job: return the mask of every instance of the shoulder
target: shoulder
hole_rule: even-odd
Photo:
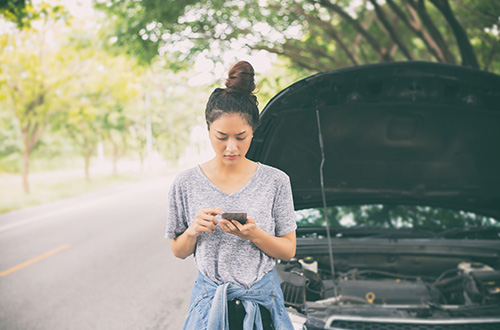
[[[182,171],[176,175],[173,181],[172,186],[175,187],[180,187],[188,185],[193,182],[197,181],[198,179],[197,169],[198,168],[194,167]]]
[[[268,180],[273,181],[277,184],[282,184],[291,182],[290,181],[290,179],[288,175],[283,171],[277,168],[264,164],[261,163],[259,164],[264,180]]]

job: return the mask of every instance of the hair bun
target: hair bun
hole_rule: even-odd
[[[240,61],[233,65],[228,74],[228,78],[225,83],[225,84],[229,92],[234,91],[246,94],[252,94],[256,86],[254,79],[254,70],[252,66],[249,62],[244,61]]]

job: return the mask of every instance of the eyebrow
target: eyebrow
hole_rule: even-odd
[[[218,130],[215,130],[220,134],[226,136],[229,134],[225,133],[224,133]],[[238,136],[239,136],[244,134],[248,131],[244,131],[242,132],[235,134]]]

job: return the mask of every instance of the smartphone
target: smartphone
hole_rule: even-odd
[[[247,213],[239,212],[223,212],[221,216],[222,218],[230,221],[235,220],[239,222],[240,224],[244,225],[247,221]]]

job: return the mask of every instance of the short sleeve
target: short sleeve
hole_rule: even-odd
[[[170,188],[168,196],[168,210],[166,232],[165,237],[171,239],[175,238],[183,233],[187,229],[188,225],[187,221],[186,216],[183,198],[183,191],[181,182],[176,179]]]
[[[279,236],[283,236],[292,232],[297,229],[296,218],[294,208],[292,191],[289,177],[283,172],[278,181],[278,185],[277,194],[276,193],[273,209],[273,216],[275,220],[275,235],[279,237]]]

